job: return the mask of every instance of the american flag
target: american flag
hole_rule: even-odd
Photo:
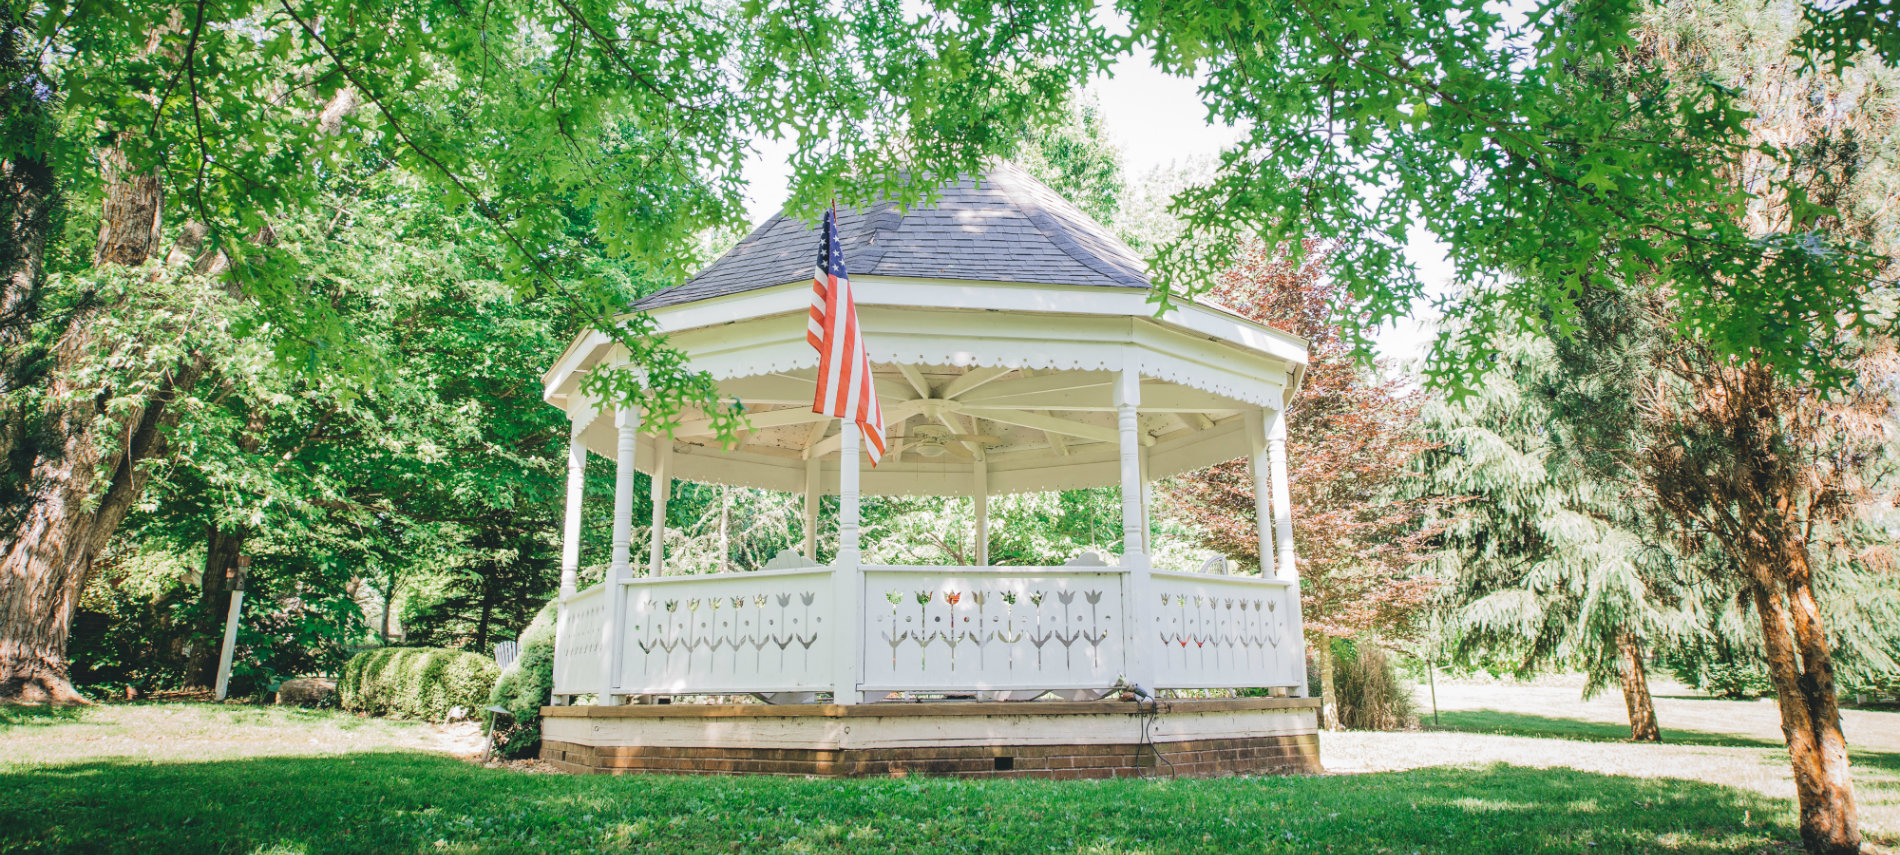
[[[875,468],[885,448],[883,419],[868,358],[864,346],[838,235],[835,207],[826,212],[813,283],[813,292],[808,325],[808,342],[820,353],[813,412],[853,420],[865,438],[864,448]]]

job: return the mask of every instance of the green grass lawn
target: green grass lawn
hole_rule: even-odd
[[[1462,710],[1440,712],[1436,726],[1428,713],[1422,723],[1439,730],[1589,741],[1626,742],[1630,737],[1630,728],[1625,724],[1600,722],[1494,710]],[[1664,740],[1671,744],[1731,747],[1782,748],[1784,743],[1749,736],[1668,728],[1663,731]]]
[[[1748,791],[1708,784],[1495,765],[1359,775],[1206,780],[1085,782],[622,777],[528,774],[390,746],[415,737],[417,726],[322,713],[184,705],[128,705],[38,714],[4,713],[0,723],[0,852],[451,853],[570,851],[721,852],[1037,852],[1752,853],[1797,851],[1788,804]]]

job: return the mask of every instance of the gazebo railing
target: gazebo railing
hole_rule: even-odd
[[[1293,687],[1303,678],[1304,641],[1290,616],[1297,613],[1296,589],[1287,581],[1275,578],[1211,575],[1156,570],[1151,573],[1152,599],[1141,604],[1151,627],[1143,642],[1156,645],[1151,659],[1156,688]]]
[[[627,612],[618,691],[633,694],[733,693],[830,690],[835,672],[834,637],[837,631],[831,585],[832,568],[811,568],[628,580]]]
[[[862,567],[865,665],[861,684],[866,692],[1098,688],[1110,686],[1128,672],[1126,656],[1127,572],[1116,567],[925,567],[867,566]]]
[[[563,598],[558,619],[554,678],[555,694],[567,695],[593,693],[601,686],[603,673],[608,661],[605,643],[606,619],[610,606],[606,585],[597,585]]]
[[[653,695],[830,692],[845,672],[838,627],[855,625],[862,654],[857,683],[871,699],[893,691],[960,693],[1106,688],[1143,672],[1150,688],[1294,687],[1303,673],[1294,586],[1280,579],[1153,570],[1141,580],[1122,567],[927,567],[862,565],[856,621],[839,615],[833,567],[806,567],[688,576],[634,578],[624,581],[624,612],[617,627],[609,628],[607,587],[601,584],[565,598],[557,645],[554,695],[601,694],[610,661],[607,638],[617,633],[620,651],[611,695]]]

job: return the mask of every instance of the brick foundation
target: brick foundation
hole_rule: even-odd
[[[756,733],[721,731],[720,745],[582,744],[582,730],[554,728],[544,739],[541,758],[566,771],[607,773],[744,774],[855,777],[950,776],[955,777],[1068,779],[1174,775],[1199,777],[1272,773],[1313,773],[1321,770],[1318,741],[1311,701],[1285,698],[1274,702],[1244,701],[1175,702],[1164,706],[1161,720],[1183,735],[1196,729],[1195,722],[1220,717],[1224,732],[1206,737],[1140,743],[1139,716],[1126,705],[1057,704],[959,704],[778,707],[708,706],[576,708],[547,707],[555,718],[594,720],[591,732],[603,741],[642,742],[640,722],[684,718],[761,723]],[[1080,738],[1098,734],[1096,742],[1013,744],[986,720],[1021,722],[1025,717],[1072,727]],[[860,742],[875,742],[878,723],[907,720],[911,728],[923,721],[952,730],[934,744],[848,745],[854,725]],[[803,724],[848,723],[808,739],[812,747],[790,747],[781,729],[788,718]],[[1297,715],[1298,726],[1252,735],[1235,735],[1231,721],[1252,712],[1264,722],[1283,723],[1289,714]]]

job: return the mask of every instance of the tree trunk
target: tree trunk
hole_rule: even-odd
[[[1839,716],[1829,648],[1820,615],[1807,580],[1805,553],[1793,556],[1783,582],[1776,579],[1778,575],[1759,565],[1750,569],[1751,585],[1764,639],[1771,679],[1775,688],[1796,786],[1802,839],[1808,850],[1819,855],[1853,855],[1861,850],[1857,809],[1850,781],[1850,765]]]
[[[383,592],[383,600],[379,634],[383,646],[389,646],[391,639],[390,625],[394,599],[398,581],[392,571],[389,584]]]
[[[1316,649],[1316,656],[1320,674],[1322,706],[1321,725],[1326,730],[1339,731],[1344,729],[1340,715],[1335,679],[1334,660],[1331,637],[1317,634]]]
[[[484,579],[477,589],[480,598],[478,618],[474,634],[477,650],[488,650],[490,629],[497,592],[493,591],[489,579]]]
[[[1618,635],[1618,648],[1621,659],[1621,684],[1627,708],[1632,742],[1661,742],[1662,738],[1648,684],[1643,660],[1644,650],[1641,642],[1633,633],[1625,632]]]
[[[239,557],[250,531],[240,528],[234,533],[227,533],[215,525],[207,527],[206,554],[200,586],[200,599],[193,626],[193,649],[187,673],[188,686],[211,689],[215,685],[221,652],[221,639],[227,621],[230,595]]]
[[[0,395],[25,385],[16,376],[25,357],[29,330],[36,316],[44,274],[44,257],[59,202],[57,179],[43,158],[25,158],[0,162],[0,227],[6,230],[0,237]],[[0,457],[9,454],[14,442],[14,425],[10,417],[5,439],[0,439]]]
[[[147,474],[138,462],[163,450],[166,403],[198,378],[190,368],[173,373],[148,398],[109,417],[104,409],[111,390],[76,387],[74,381],[93,360],[99,343],[91,322],[97,310],[77,312],[60,340],[48,400],[47,422],[55,439],[35,451],[27,476],[23,510],[6,537],[0,560],[0,700],[83,702],[68,680],[65,650],[73,612],[92,564],[142,489]],[[102,155],[108,182],[96,263],[132,266],[143,264],[155,249],[163,194],[154,176],[125,174],[125,159],[116,149]],[[103,437],[97,423],[108,418],[116,426]]]

